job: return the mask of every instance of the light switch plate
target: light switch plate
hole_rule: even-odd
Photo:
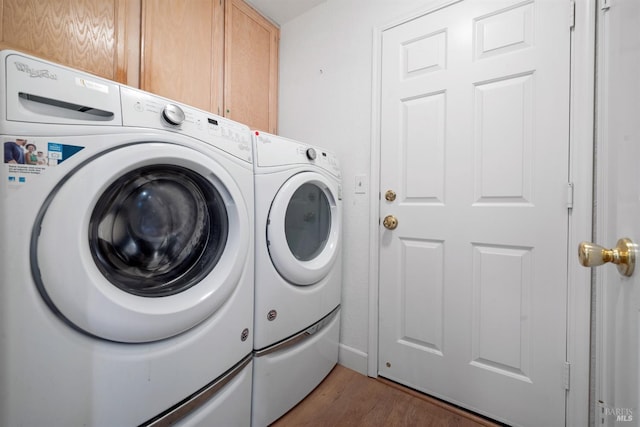
[[[360,175],[356,175],[355,178],[355,194],[367,194],[368,192],[368,182],[367,175],[362,174]]]

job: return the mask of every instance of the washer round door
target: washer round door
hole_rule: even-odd
[[[68,174],[50,195],[39,214],[32,238],[32,272],[41,294],[54,311],[74,327],[90,335],[117,342],[148,342],[171,337],[191,328],[212,315],[229,297],[239,282],[250,248],[250,222],[243,194],[232,177],[218,162],[198,151],[174,144],[149,142],[124,146],[97,156]]]
[[[281,276],[291,283],[297,285],[311,285],[317,283],[328,274],[337,256],[340,243],[340,214],[336,184],[332,184],[324,175],[314,172],[303,172],[293,176],[281,187],[272,203],[268,219],[267,236],[269,252],[273,263]]]

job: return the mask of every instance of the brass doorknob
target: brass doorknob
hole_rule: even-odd
[[[623,238],[618,240],[616,248],[611,249],[607,249],[599,245],[589,242],[581,242],[578,249],[580,264],[586,267],[595,267],[610,262],[617,265],[618,272],[624,276],[630,276],[633,274],[635,265],[635,254],[636,250],[635,245],[629,238]]]
[[[386,200],[391,202],[395,201],[396,197],[396,193],[392,190],[387,190],[385,193],[385,198]]]
[[[384,227],[390,230],[394,230],[398,225],[398,221],[396,217],[392,215],[388,215],[384,218],[383,223]]]

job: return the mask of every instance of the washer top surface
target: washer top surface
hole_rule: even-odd
[[[6,86],[6,96],[0,99],[0,134],[25,134],[47,136],[62,134],[77,135],[105,133],[104,127],[110,127],[112,132],[123,132],[130,128],[137,128],[167,131],[198,139],[247,163],[253,163],[250,129],[245,125],[171,100],[69,68],[14,51],[5,50],[0,53],[0,59],[4,65],[0,70],[1,76]]]

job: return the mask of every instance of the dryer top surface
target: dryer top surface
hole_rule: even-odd
[[[256,131],[253,136],[255,157],[254,168],[257,174],[264,172],[269,173],[275,171],[285,170],[300,167],[308,166],[307,170],[313,171],[317,168],[321,169],[327,172],[339,181],[341,177],[340,161],[335,154],[324,149],[283,137]]]

